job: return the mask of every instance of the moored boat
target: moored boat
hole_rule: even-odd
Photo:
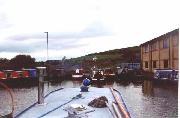
[[[106,81],[113,81],[111,80],[115,79],[115,74],[111,68],[105,68],[104,71],[103,75]]]
[[[72,79],[75,80],[77,80],[82,79],[83,75],[83,69],[75,69],[77,70],[73,71],[72,75]]]
[[[92,71],[92,75],[91,80],[94,81],[101,82],[99,81],[104,81],[105,79],[103,76],[103,70],[101,69],[95,69]]]

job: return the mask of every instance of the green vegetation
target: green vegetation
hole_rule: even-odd
[[[72,63],[72,65],[81,64],[83,67],[88,69],[93,66],[95,62],[92,59],[95,57],[97,57],[96,65],[100,68],[111,67],[115,67],[119,65],[121,63],[140,63],[140,47],[136,46],[135,47],[131,47],[119,49],[111,50],[103,52],[89,54],[81,57],[69,59],[68,61]]]
[[[10,60],[9,60],[5,58],[0,58],[0,70],[10,69],[17,70],[24,68],[34,68],[36,66],[35,59],[36,58],[33,58],[29,55],[18,55],[16,56]]]
[[[70,68],[77,65],[84,68],[85,69],[90,70],[96,63],[96,65],[98,68],[115,67],[119,65],[121,63],[140,63],[140,47],[136,46],[135,47],[131,47],[119,49],[111,50],[103,52],[95,53],[90,54],[76,58],[68,59],[64,59],[67,57],[63,57],[63,58],[61,61],[65,67]],[[5,58],[0,58],[0,70],[9,69],[14,69],[29,68],[33,68],[37,66],[45,66],[45,62],[35,62],[35,59],[33,58],[29,55],[18,55],[16,56],[10,60],[9,60]],[[97,58],[96,62],[92,60],[95,56]]]

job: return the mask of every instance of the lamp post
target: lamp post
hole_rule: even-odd
[[[48,32],[43,32],[46,33],[47,41],[47,62],[48,60]]]

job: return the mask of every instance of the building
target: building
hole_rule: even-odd
[[[155,68],[156,69],[174,69],[178,70],[179,66],[179,29],[175,29],[177,30],[174,30],[158,37],[144,43],[140,45],[141,49],[141,65],[142,69],[146,71],[153,72]]]

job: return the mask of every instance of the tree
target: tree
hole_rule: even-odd
[[[0,70],[3,70],[8,69],[9,64],[9,60],[5,58],[0,58]]]
[[[35,58],[33,58],[29,55],[17,55],[17,56],[11,59],[10,61],[10,65],[12,69],[16,69],[29,68],[34,68],[35,66]]]

